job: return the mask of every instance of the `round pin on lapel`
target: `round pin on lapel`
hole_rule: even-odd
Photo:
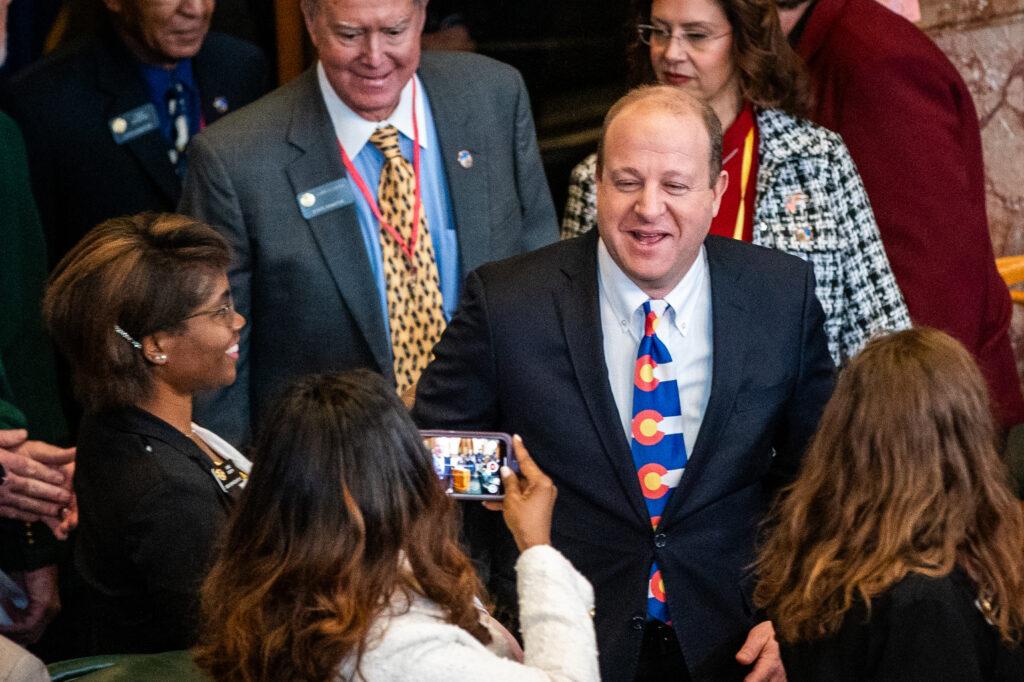
[[[126,120],[121,117],[117,117],[112,120],[110,124],[112,132],[117,135],[123,135],[127,130],[128,125]]]
[[[212,103],[213,107],[218,113],[223,114],[227,112],[229,108],[228,102],[225,96],[218,96],[214,98]]]
[[[472,167],[474,162],[472,154],[467,150],[460,150],[457,155],[457,161],[463,168],[468,169]]]
[[[300,205],[305,208],[310,208],[315,205],[316,201],[315,195],[309,192],[301,194],[299,201]]]

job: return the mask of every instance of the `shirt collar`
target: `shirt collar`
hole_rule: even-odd
[[[161,99],[165,96],[173,79],[182,83],[184,87],[191,91],[195,89],[195,84],[191,59],[180,59],[171,70],[160,66],[156,66],[143,63],[139,64],[144,79],[151,90],[158,92]]]
[[[600,285],[619,322],[625,321],[631,335],[638,339],[642,329],[633,323],[636,316],[643,317],[639,312],[643,303],[649,300],[649,296],[626,275],[612,258],[602,239],[598,239],[598,270]],[[695,307],[696,299],[702,285],[707,280],[708,268],[705,246],[702,244],[697,258],[680,281],[663,299],[675,313],[671,317],[673,324],[684,337],[687,333],[688,322]]]
[[[375,130],[388,124],[392,125],[403,135],[411,140],[415,138],[412,113],[413,95],[413,79],[416,83],[416,118],[420,129],[419,141],[421,149],[427,149],[426,128],[424,109],[425,94],[422,83],[416,74],[403,88],[397,107],[388,118],[378,122],[368,121],[357,114],[346,105],[337,94],[327,79],[322,63],[318,61],[316,69],[319,87],[337,138],[350,159],[354,159],[361,151]]]

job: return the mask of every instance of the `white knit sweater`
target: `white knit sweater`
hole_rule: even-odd
[[[595,634],[591,616],[594,600],[592,587],[558,551],[548,546],[536,546],[522,553],[516,565],[525,656],[523,664],[500,657],[463,629],[445,622],[442,609],[427,598],[416,597],[406,612],[404,603],[392,610],[399,612],[381,618],[370,635],[370,647],[364,655],[357,676],[351,659],[340,664],[337,680],[444,682],[524,682],[529,681],[598,682],[599,675]],[[504,649],[502,638],[498,635],[492,648]]]

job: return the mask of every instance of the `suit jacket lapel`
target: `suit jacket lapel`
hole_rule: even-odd
[[[648,516],[638,481],[628,442],[622,430],[618,411],[610,388],[603,348],[603,334],[600,316],[597,269],[597,230],[593,230],[579,239],[579,249],[566,249],[562,269],[569,279],[569,286],[559,288],[557,298],[569,354],[592,422],[602,442],[604,455],[608,457],[620,479],[630,507],[646,524]]]
[[[424,53],[418,74],[428,95],[446,174],[453,208],[463,271],[463,275],[468,274],[468,264],[488,262],[489,258],[490,231],[488,186],[485,158],[484,131],[478,129],[469,115],[472,109],[471,97],[466,97],[466,83],[453,81],[436,70],[430,54]],[[460,151],[468,151],[475,162],[467,169],[457,161]]]
[[[207,44],[204,45],[192,60],[193,71],[200,98],[203,121],[208,125],[229,113],[237,102],[233,102],[227,96],[223,88],[215,86],[216,84],[225,82],[225,74],[216,72],[217,67],[224,65],[211,63],[207,49]],[[222,99],[219,109],[214,103],[217,99]]]
[[[391,352],[386,341],[386,330],[378,301],[379,294],[364,243],[355,206],[349,205],[306,220],[326,264],[345,302],[379,365],[380,371],[387,375],[391,373]],[[315,69],[309,69],[300,77],[302,81],[296,84],[293,112],[288,131],[288,141],[303,153],[286,166],[286,171],[295,195],[346,176],[341,160],[337,139],[318,86]],[[288,208],[298,213],[297,205]]]
[[[119,38],[111,33],[100,40],[103,48],[97,51],[96,77],[99,89],[108,95],[105,126],[109,135],[109,120],[150,102],[141,76],[136,67],[136,60],[122,45]],[[168,145],[158,130],[154,130],[123,144],[139,162],[146,174],[150,176],[171,204],[176,204],[180,196],[180,181],[168,157]]]
[[[729,259],[716,248],[719,237],[709,237],[705,240],[711,284],[712,312],[712,380],[708,404],[696,441],[690,451],[686,467],[678,488],[671,495],[664,513],[666,519],[680,510],[689,498],[689,491],[695,487],[714,454],[723,428],[731,414],[734,401],[743,376],[742,362],[749,342],[748,335],[743,333],[747,313],[742,292],[737,284],[743,273],[743,264]]]

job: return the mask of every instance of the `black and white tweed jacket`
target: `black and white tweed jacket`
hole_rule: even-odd
[[[753,243],[799,256],[812,264],[816,278],[816,292],[826,315],[825,329],[832,358],[841,367],[877,332],[907,328],[911,324],[906,305],[893,275],[859,174],[840,135],[774,108],[757,111],[760,141]],[[596,155],[591,154],[573,169],[562,227],[562,238],[570,238],[590,230],[596,222],[596,194],[595,175]]]

